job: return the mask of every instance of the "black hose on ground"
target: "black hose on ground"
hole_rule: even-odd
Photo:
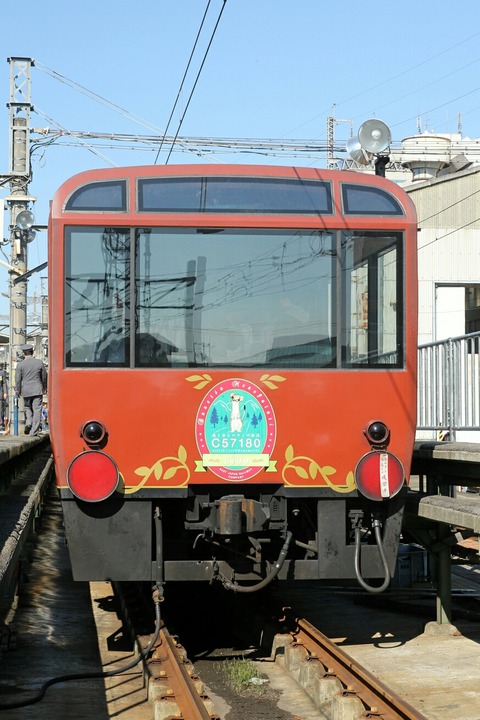
[[[37,694],[29,699],[21,700],[12,703],[0,704],[0,711],[15,709],[28,706],[38,702],[43,699],[48,688],[55,684],[74,680],[97,679],[105,678],[115,676],[123,673],[129,670],[136,665],[149,654],[158,639],[161,627],[161,621],[160,604],[163,599],[157,587],[154,587],[153,598],[155,609],[155,627],[153,636],[147,647],[127,664],[115,670],[91,673],[83,673],[64,675],[49,679],[42,685]]]

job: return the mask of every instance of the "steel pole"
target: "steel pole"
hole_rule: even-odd
[[[30,72],[33,62],[31,58],[11,57],[9,61],[10,65],[10,101],[8,105],[10,112],[10,165],[9,169],[10,187],[10,195],[6,199],[10,209],[11,264],[9,290],[10,307],[9,356],[10,420],[12,420],[16,406],[14,402],[15,394],[15,371],[19,348],[25,343],[27,335],[27,280],[13,284],[14,277],[22,275],[27,272],[27,253],[28,231],[15,227],[20,212],[28,210],[31,202],[36,200],[28,195],[28,187],[31,179],[30,158],[30,114],[32,107],[30,100]],[[18,423],[14,422],[14,431],[18,434]]]

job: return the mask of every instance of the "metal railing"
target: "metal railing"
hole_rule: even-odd
[[[417,430],[437,430],[449,433],[449,440],[455,440],[455,431],[466,430],[480,430],[480,374],[479,369],[480,347],[480,332],[418,346],[418,391]]]

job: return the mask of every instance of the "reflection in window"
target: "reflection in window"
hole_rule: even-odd
[[[198,177],[171,177],[140,179],[138,183],[138,208],[140,212],[145,212],[246,213],[300,214],[327,215],[333,213],[331,183],[317,180],[239,177]]]
[[[66,238],[66,336],[65,345],[67,365],[97,364],[122,366],[129,362],[129,330],[130,312],[129,289],[129,255],[130,235],[128,230],[119,228],[68,228]]]
[[[404,211],[397,198],[387,191],[374,186],[351,184],[342,184],[342,191],[343,205],[345,214],[368,215],[377,216],[381,215],[392,216],[404,216]]]
[[[139,350],[136,354],[136,364],[180,366],[291,367],[317,367],[331,364],[335,353],[334,298],[334,252],[331,235],[320,231],[180,230],[147,229],[138,231],[136,253],[137,344],[141,348],[143,336],[154,337],[160,348],[159,360],[150,359]]]
[[[66,325],[65,342],[66,364],[71,366],[152,367],[313,368],[403,366],[403,262],[402,234],[360,231],[341,233],[311,230],[192,228],[136,228],[74,227],[66,229]]]
[[[387,236],[380,233],[366,232],[345,234],[342,243],[342,278],[344,319],[343,324],[343,362],[348,366],[359,364],[371,366],[382,364],[400,366],[403,361],[401,349],[402,339],[402,320],[403,314],[402,299],[401,249],[399,236],[395,234]]]
[[[480,286],[476,285],[472,286],[465,286],[465,333],[468,334],[480,331]]]
[[[79,188],[68,198],[65,208],[66,211],[126,211],[126,181],[124,180],[105,182],[105,181],[89,183]]]

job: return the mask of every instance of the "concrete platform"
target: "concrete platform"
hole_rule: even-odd
[[[18,568],[23,549],[28,540],[41,506],[42,498],[53,471],[53,462],[49,460],[50,452],[49,436],[40,437],[8,436],[0,436],[0,618],[9,606],[13,596]],[[27,466],[28,458],[32,459],[32,448],[38,455],[38,460],[42,463],[42,467],[36,465]]]
[[[477,533],[480,533],[480,495],[463,493],[459,493],[456,497],[451,497],[439,495],[431,495],[423,496],[419,493],[409,493],[407,500],[407,511],[414,512],[419,517],[447,524],[470,529]]]
[[[41,435],[34,437],[23,435],[6,435],[0,434],[0,466],[7,462],[15,457],[20,455],[30,448],[37,444],[44,442],[45,438],[49,437],[47,433],[42,433]]]
[[[435,621],[435,603],[433,598],[425,602],[415,599],[414,590],[399,591],[391,596],[405,604],[401,609],[397,603],[389,609],[387,603],[381,607],[359,601],[360,596],[348,595],[341,591],[317,592],[318,597],[313,601],[315,590],[309,584],[291,589],[285,595],[295,610],[335,641],[349,654],[404,698],[430,720],[480,720],[480,626],[478,622],[454,619],[455,626],[439,626]],[[480,569],[466,566],[467,586],[480,582]],[[280,597],[284,594],[281,590],[274,593]]]
[[[345,649],[356,659],[367,667],[430,720],[478,720],[480,716],[480,691],[478,677],[480,665],[480,629],[462,624],[454,627],[439,625],[435,622],[428,623],[421,633],[412,632],[410,637],[401,638],[388,630],[383,616],[381,628],[371,636],[372,643],[346,645]],[[410,625],[402,619],[402,624]],[[400,621],[398,615],[394,622]]]
[[[124,675],[103,679],[93,678],[55,684],[49,688],[41,702],[2,712],[1,703],[33,697],[45,681],[69,673],[94,673],[112,670],[129,662],[133,657],[131,648],[123,642],[122,625],[116,613],[110,583],[73,582],[70,565],[61,527],[61,515],[56,490],[51,488],[51,504],[44,516],[31,564],[25,564],[23,571],[27,577],[18,606],[8,619],[10,627],[14,626],[17,635],[16,648],[0,653],[0,717],[4,720],[108,720],[113,717],[122,720],[152,720],[152,711],[146,700],[146,695],[141,668],[137,665]]]

